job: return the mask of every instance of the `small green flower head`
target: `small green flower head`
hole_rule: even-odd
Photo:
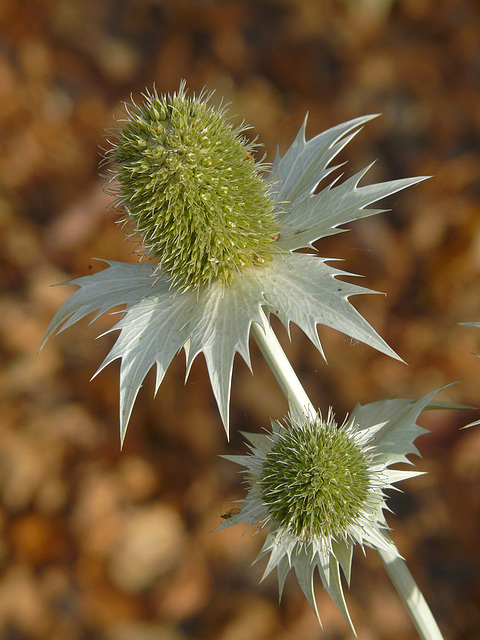
[[[187,97],[183,82],[176,94],[158,96],[156,92],[146,93],[142,106],[126,107],[128,117],[115,133],[115,141],[106,156],[114,161],[113,178],[118,181],[119,197],[126,207],[126,220],[132,220],[148,257],[160,261],[162,270],[170,276],[174,284],[183,290],[194,289],[217,280],[222,284],[231,284],[235,275],[252,266],[264,265],[270,261],[278,229],[273,213],[274,205],[265,182],[260,175],[264,166],[253,161],[254,145],[244,137],[245,127],[234,128],[225,120],[225,108],[216,109],[209,102],[211,95],[203,92],[197,97]]]
[[[418,400],[390,399],[362,406],[358,404],[344,423],[336,425],[331,409],[325,420],[319,413],[314,419],[300,413],[292,407],[290,413],[282,422],[272,421],[272,431],[261,434],[246,434],[250,451],[246,455],[224,456],[243,467],[248,491],[239,510],[217,528],[246,523],[269,531],[259,557],[269,556],[264,578],[277,567],[280,596],[288,573],[293,568],[300,585],[318,618],[312,577],[317,569],[324,586],[348,622],[352,625],[344,598],[340,568],[349,584],[354,546],[369,547],[397,556],[398,552],[390,539],[384,513],[388,509],[386,492],[399,482],[420,474],[413,470],[391,469],[392,464],[409,463],[407,455],[418,453],[413,441],[426,430],[415,424],[422,409],[435,406],[432,402],[437,390]]]
[[[262,498],[270,517],[281,527],[300,539],[307,542],[314,536],[320,536],[324,538],[341,537],[350,525],[358,520],[367,501],[371,484],[369,470],[370,462],[368,451],[363,451],[349,432],[338,428],[331,411],[326,421],[319,419],[313,423],[307,420],[292,423],[290,428],[283,430],[268,453],[264,462],[260,482]]]
[[[250,476],[250,495],[262,505],[263,519],[276,533],[277,543],[288,540],[300,549],[312,545],[327,558],[336,542],[361,543],[374,543],[383,524],[381,513],[385,498],[383,490],[389,483],[385,467],[375,459],[375,449],[369,444],[373,433],[384,425],[376,425],[368,432],[360,430],[352,417],[339,426],[335,421],[332,410],[324,420],[319,413],[315,421],[292,410],[283,423],[272,422],[273,434],[266,437],[264,450],[260,457],[250,457],[248,466],[254,471]]]

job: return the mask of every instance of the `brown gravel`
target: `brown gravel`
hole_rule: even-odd
[[[480,5],[470,0],[325,1],[311,0],[126,0],[0,0],[0,519],[0,638],[7,640],[284,640],[345,639],[353,636],[328,596],[318,588],[318,604],[324,623],[323,635],[295,580],[288,580],[280,607],[274,577],[258,585],[263,566],[250,566],[263,541],[240,529],[211,532],[243,490],[236,469],[217,454],[243,451],[239,430],[256,430],[284,412],[287,405],[253,345],[254,378],[240,360],[235,366],[232,397],[232,439],[227,444],[202,361],[196,362],[184,387],[184,357],[175,358],[155,400],[150,375],[136,403],[123,453],[118,444],[118,366],[112,365],[90,383],[113,338],[93,339],[113,323],[107,315],[90,326],[84,321],[49,342],[39,356],[38,349],[49,320],[72,290],[52,285],[102,268],[91,256],[134,261],[98,177],[99,147],[122,101],[154,84],[160,92],[175,90],[184,77],[192,90],[213,89],[231,103],[231,112],[252,124],[271,161],[277,145],[285,151],[309,111],[308,135],[364,113],[383,113],[343,152],[347,174],[379,158],[370,175],[371,181],[415,175],[436,176],[388,202],[393,212],[352,225],[352,232],[319,242],[321,254],[345,259],[345,269],[366,275],[365,285],[389,295],[359,298],[355,303],[409,366],[403,365],[321,327],[328,366],[294,326],[290,344],[282,328],[277,332],[313,401],[324,409],[331,404],[340,418],[358,401],[365,403],[391,395],[417,397],[436,387],[459,380],[443,399],[480,406],[480,332],[456,323],[480,319],[479,273],[480,269]],[[394,537],[449,640],[477,640],[480,636],[480,430],[458,430],[478,412],[433,412],[423,419],[432,433],[420,440],[425,475],[405,484],[403,494],[392,495]],[[375,554],[357,554],[348,602],[361,640],[412,640],[417,637]]]

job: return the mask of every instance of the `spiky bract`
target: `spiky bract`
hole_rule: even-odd
[[[177,94],[159,97],[155,92],[145,94],[143,105],[127,108],[128,118],[118,130],[110,154],[114,162],[114,176],[119,182],[119,195],[127,210],[127,217],[133,221],[150,257],[160,261],[162,270],[171,276],[173,283],[183,289],[196,288],[216,280],[223,284],[230,284],[235,274],[255,265],[262,265],[270,260],[278,227],[273,215],[274,204],[268,193],[267,185],[259,173],[262,167],[253,161],[253,145],[244,136],[244,127],[234,128],[226,122],[224,109],[216,109],[209,104],[209,96],[203,93],[197,98],[187,97],[183,84]]]

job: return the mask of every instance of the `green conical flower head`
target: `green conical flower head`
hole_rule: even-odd
[[[337,167],[331,163],[372,116],[365,116],[336,126],[306,141],[306,120],[283,158],[277,153],[269,174],[261,177],[264,165],[252,163],[253,145],[245,140],[242,127],[234,129],[225,120],[224,109],[213,109],[206,94],[187,99],[183,85],[176,95],[158,97],[156,93],[146,93],[142,106],[126,107],[126,118],[113,132],[113,140],[105,160],[110,162],[113,188],[126,207],[123,220],[133,222],[139,234],[132,233],[149,259],[141,264],[106,261],[108,269],[71,282],[79,288],[54,316],[44,340],[96,311],[96,318],[114,307],[125,306],[119,321],[111,331],[120,331],[117,341],[98,371],[120,358],[120,434],[123,441],[137,394],[148,371],[155,365],[157,390],[174,356],[184,348],[188,373],[196,356],[203,354],[225,429],[229,431],[229,407],[233,364],[236,352],[250,365],[249,338],[253,325],[268,328],[268,317],[275,314],[287,329],[295,323],[323,355],[323,348],[317,332],[318,323],[331,327],[390,356],[399,358],[351,304],[350,297],[371,291],[340,279],[348,273],[328,264],[328,259],[315,255],[315,241],[343,231],[346,223],[381,212],[368,206],[424,179],[413,178],[360,186],[367,168],[343,180],[328,178]]]
[[[245,129],[232,127],[225,119],[225,109],[215,109],[209,102],[210,96],[203,93],[198,97],[187,98],[183,84],[175,95],[145,94],[143,105],[127,109],[128,117],[116,133],[116,139],[109,154],[114,160],[114,176],[119,182],[119,195],[127,210],[126,218],[133,221],[148,256],[160,262],[162,270],[182,289],[197,288],[216,280],[223,284],[231,284],[235,274],[254,266],[263,265],[271,259],[274,241],[278,236],[278,226],[273,215],[274,204],[269,196],[266,183],[260,176],[263,166],[254,162],[252,156],[254,145],[243,136]]]
[[[309,541],[312,536],[339,537],[352,523],[356,522],[367,500],[370,486],[369,459],[362,449],[348,433],[338,428],[331,413],[326,421],[319,419],[313,424],[307,421],[293,423],[289,428],[284,430],[267,455],[263,465],[260,482],[263,501],[272,520],[296,537]]]

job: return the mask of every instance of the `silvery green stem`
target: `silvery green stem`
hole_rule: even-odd
[[[433,616],[420,590],[416,584],[403,559],[399,557],[380,549],[376,550],[392,582],[400,596],[422,640],[443,640],[443,637]],[[266,317],[264,327],[253,322],[251,331],[254,338],[282,390],[290,403],[300,410],[314,417],[316,413],[314,406],[308,397],[280,344]]]
[[[297,408],[300,412],[305,413],[313,418],[317,415],[314,407],[307,395],[296,374],[281,346],[267,319],[262,312],[264,319],[264,326],[262,327],[256,323],[252,323],[251,332],[260,350],[287,399],[289,403]]]
[[[421,638],[427,640],[444,640],[441,633],[430,609],[407,567],[405,562],[402,558],[393,555],[384,550],[377,549],[377,553],[382,561],[387,572],[392,582],[404,603],[417,630]]]

